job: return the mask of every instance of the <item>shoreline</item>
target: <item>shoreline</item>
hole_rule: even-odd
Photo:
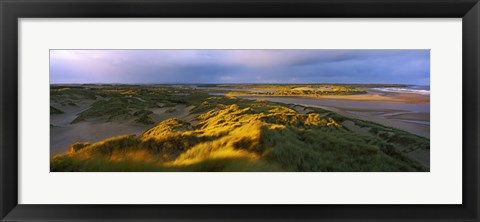
[[[400,107],[384,108],[379,108],[378,106],[384,105],[388,106],[389,102],[369,101],[351,101],[353,100],[342,101],[340,105],[334,103],[328,104],[329,101],[314,99],[310,98],[310,99],[295,97],[282,97],[278,96],[266,97],[267,96],[259,97],[260,96],[247,97],[239,96],[239,98],[254,100],[265,100],[273,102],[278,102],[286,104],[292,104],[307,107],[314,107],[324,109],[351,118],[372,122],[394,128],[427,138],[430,138],[430,116],[429,105],[427,110],[424,103],[420,103],[404,105],[404,103],[393,103]],[[374,102],[377,107],[374,106],[368,106],[358,107],[360,103],[370,103]],[[358,106],[343,106],[348,103]],[[420,107],[416,107],[412,105],[420,105]],[[402,108],[409,108],[410,110]]]
[[[316,99],[320,100],[324,99],[341,100],[355,101],[376,102],[400,103],[415,104],[430,104],[430,99],[428,95],[424,95],[411,93],[378,93],[369,91],[367,94],[345,95],[273,95],[251,94],[243,94],[241,93],[237,94],[233,94],[225,93],[225,96],[242,97],[278,97],[301,98]]]

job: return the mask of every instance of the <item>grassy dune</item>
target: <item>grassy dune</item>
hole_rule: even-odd
[[[429,143],[427,139],[394,129],[363,121],[347,118],[325,110],[312,108],[307,112],[300,113],[290,105],[263,101],[252,101],[223,96],[211,96],[201,91],[164,88],[130,87],[106,90],[102,88],[87,90],[96,95],[103,95],[102,100],[98,100],[87,110],[79,114],[77,121],[86,121],[90,118],[104,118],[111,122],[118,118],[137,118],[149,124],[150,109],[160,106],[168,108],[180,103],[195,107],[189,112],[195,116],[195,122],[172,118],[162,121],[140,135],[124,135],[107,139],[96,143],[79,142],[71,145],[67,153],[54,156],[51,160],[51,171],[226,171],[230,172],[241,171],[333,171],[338,172],[361,171],[428,171],[427,167],[407,157],[406,153],[419,149],[429,150]],[[367,134],[358,133],[341,124],[347,120],[368,130]]]
[[[229,87],[242,89],[261,90],[265,91],[249,92],[229,92],[229,95],[252,95],[275,96],[311,96],[334,95],[351,95],[366,94],[367,92],[354,86],[348,85],[316,84],[311,85],[307,84],[298,85],[296,84],[280,84],[276,85],[234,85]]]

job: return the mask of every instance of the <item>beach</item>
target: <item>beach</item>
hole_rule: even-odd
[[[430,110],[429,95],[416,94],[412,93],[384,93],[369,91],[369,93],[364,95],[349,95],[327,96],[310,97],[286,96],[238,96],[241,98],[255,100],[264,100],[282,103],[299,105],[309,107],[316,107],[332,111],[345,116],[373,122],[406,131],[426,138],[430,138]]]

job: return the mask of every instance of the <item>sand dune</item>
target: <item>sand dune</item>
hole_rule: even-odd
[[[147,125],[135,122],[134,120],[127,120],[121,121],[119,120],[108,122],[102,119],[97,119],[71,124],[70,123],[76,118],[77,114],[89,107],[94,101],[85,101],[81,106],[64,109],[65,114],[51,115],[51,124],[54,125],[50,127],[50,139],[51,149],[50,156],[68,151],[68,146],[76,142],[97,142],[112,137],[120,135],[134,134],[139,135],[156,124],[152,124]],[[184,119],[189,117],[189,111],[194,107],[187,107],[184,105],[178,105],[174,107],[170,107],[160,108],[153,110],[152,119],[157,123],[170,118],[177,118]]]
[[[350,96],[338,96],[343,98],[343,100],[297,97],[263,96],[242,96],[241,98],[256,100],[259,99],[290,104],[322,108],[349,117],[369,121],[396,128],[421,136],[428,138],[430,137],[430,127],[428,124],[430,120],[430,104],[420,103],[412,103],[398,102],[395,100],[386,100],[382,101],[372,100],[366,100],[372,96],[359,96],[364,99],[357,100],[352,98],[359,98],[358,94]],[[373,98],[389,98],[381,95],[378,95]],[[336,96],[329,96],[329,98],[335,98]]]

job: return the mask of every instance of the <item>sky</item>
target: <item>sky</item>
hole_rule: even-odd
[[[347,83],[386,83],[424,85],[430,85],[430,50],[50,50],[50,84],[67,83],[121,83],[125,84],[198,83]]]

